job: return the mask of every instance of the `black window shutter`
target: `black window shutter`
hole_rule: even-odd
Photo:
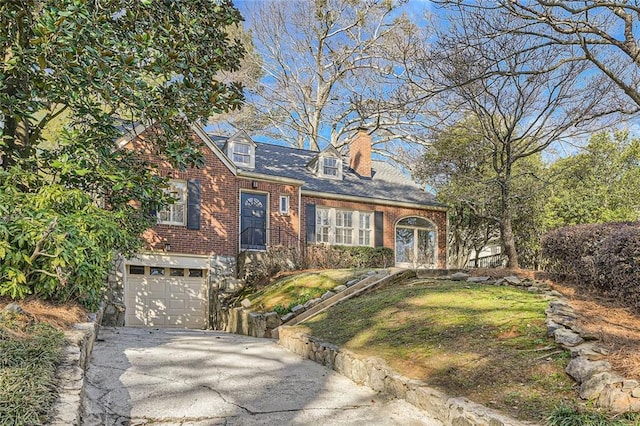
[[[376,211],[374,217],[374,225],[375,247],[380,247],[384,246],[384,229],[383,212],[379,211]]]
[[[187,189],[188,193],[187,198],[187,228],[196,230],[200,229],[201,203],[201,189],[199,180],[188,180],[187,185]]]
[[[316,208],[315,204],[308,203],[305,207],[305,222],[306,240],[307,244],[315,243],[316,225]]]

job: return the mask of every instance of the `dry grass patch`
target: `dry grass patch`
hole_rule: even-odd
[[[568,298],[572,307],[580,314],[579,324],[581,328],[599,337],[599,341],[609,350],[610,354],[607,358],[616,372],[627,378],[640,380],[640,316],[626,307],[622,306],[614,299],[605,297],[584,287],[568,284],[553,283],[552,286]]]
[[[425,381],[452,396],[465,396],[477,402],[500,410],[520,419],[540,421],[546,418],[556,406],[563,404],[573,405],[579,403],[573,381],[563,372],[570,356],[546,336],[545,312],[548,302],[539,296],[514,288],[444,281],[412,280],[399,285],[346,301],[306,323],[311,328],[313,335],[364,355],[381,357],[396,370],[408,377]]]
[[[74,324],[87,321],[87,310],[84,308],[72,303],[58,303],[48,302],[36,299],[27,299],[22,301],[14,302],[20,305],[28,316],[32,317],[35,321],[49,324],[59,329],[65,329]],[[0,310],[13,301],[5,298],[0,298]]]

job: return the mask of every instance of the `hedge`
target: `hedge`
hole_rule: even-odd
[[[269,247],[265,255],[261,257],[259,261],[249,267],[244,277],[248,283],[256,283],[273,276],[282,271],[290,270],[315,269],[377,268],[386,268],[394,265],[394,254],[392,249],[381,247],[346,246],[310,245],[303,251],[294,247],[285,247],[279,246]]]
[[[393,265],[393,250],[385,247],[349,246],[338,246],[314,245],[307,247],[306,262],[308,268],[336,269],[349,268],[385,268]]]
[[[640,312],[640,222],[625,222],[623,223],[593,224],[571,226],[558,229],[545,235],[542,240],[542,254],[547,264],[546,270],[567,279],[591,286],[606,295],[611,296],[626,305]]]

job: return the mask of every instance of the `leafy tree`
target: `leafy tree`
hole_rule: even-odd
[[[552,187],[546,207],[546,227],[553,228],[569,225],[626,221],[636,221],[640,219],[640,168],[640,140],[630,138],[628,132],[602,132],[592,136],[587,146],[577,154],[554,163],[550,169],[551,175],[557,175],[558,179]]]
[[[101,293],[91,286],[105,278],[106,266],[115,250],[130,254],[139,244],[137,237],[154,221],[145,214],[154,205],[169,201],[162,193],[163,180],[156,176],[152,166],[117,145],[117,138],[138,123],[153,124],[155,130],[146,139],[151,150],[178,168],[202,164],[203,158],[189,131],[190,123],[239,106],[243,99],[241,85],[219,79],[222,72],[236,70],[244,51],[240,43],[228,39],[227,30],[242,18],[229,0],[160,1],[150,0],[64,0],[44,1],[0,2],[0,137],[0,184],[3,189],[0,216],[0,293],[20,297],[33,292],[50,297],[77,297],[93,305]]]
[[[451,262],[459,267],[465,266],[472,250],[479,252],[492,240],[502,240],[501,228],[502,212],[502,184],[498,173],[493,166],[494,146],[485,138],[480,121],[471,115],[435,134],[432,145],[428,147],[416,170],[418,176],[436,190],[438,200],[449,205],[449,246]],[[539,234],[542,230],[539,224],[543,209],[540,204],[544,191],[544,183],[540,179],[543,167],[539,154],[525,157],[511,168],[510,195],[513,203],[512,218],[514,226],[514,243],[519,253],[523,253],[523,264],[530,266],[536,263],[539,247]]]
[[[429,61],[424,68],[423,75],[428,87],[441,87],[442,121],[445,127],[461,122],[467,116],[477,121],[482,144],[488,151],[486,161],[492,171],[492,179],[484,183],[499,187],[500,216],[496,217],[509,268],[519,267],[513,219],[519,200],[512,192],[521,172],[516,172],[528,159],[539,155],[553,144],[583,133],[582,127],[590,123],[596,123],[618,109],[618,105],[610,99],[610,81],[584,80],[588,65],[582,62],[574,62],[562,67],[555,67],[559,47],[551,45],[545,49],[531,49],[531,40],[524,38],[513,38],[507,33],[487,35],[487,31],[498,26],[516,25],[513,21],[505,23],[510,18],[496,10],[477,9],[474,13],[454,5],[447,16],[448,20],[441,30]]]

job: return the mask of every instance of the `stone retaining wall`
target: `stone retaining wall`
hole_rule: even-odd
[[[497,279],[486,277],[472,277],[462,271],[443,277],[441,271],[419,271],[418,277],[441,278],[481,284],[506,285],[525,288],[529,291],[543,295],[550,303],[546,311],[548,335],[570,352],[572,358],[565,371],[580,385],[579,394],[582,399],[589,400],[596,406],[615,413],[634,412],[640,411],[640,382],[624,378],[613,372],[610,363],[604,359],[608,351],[596,342],[598,337],[590,334],[578,326],[578,316],[565,297],[553,290],[545,283],[526,279],[522,280],[514,276]],[[282,326],[278,330],[281,345],[300,355],[325,365],[345,375],[358,383],[366,385],[376,390],[386,392],[408,401],[435,414],[445,406],[452,412],[456,411],[461,419],[469,419],[467,412],[470,406],[475,416],[481,413],[481,417],[474,418],[470,424],[484,425],[490,423],[478,422],[483,418],[490,418],[495,412],[463,398],[449,398],[437,391],[425,387],[424,383],[412,381],[399,376],[387,367],[382,361],[358,358],[355,354],[324,342],[289,327]],[[417,400],[417,395],[429,394],[428,402]],[[448,419],[437,417],[446,424],[452,424],[452,413]],[[494,425],[522,424],[501,422]],[[438,404],[434,403],[434,398],[440,400]],[[511,422],[516,421],[506,418]]]
[[[331,344],[323,342],[305,333],[304,329],[285,326],[280,326],[279,331],[279,344],[289,350],[307,359],[315,361],[344,375],[358,384],[367,386],[379,392],[383,392],[398,398],[404,399],[410,403],[426,411],[445,425],[452,426],[503,426],[534,425],[531,423],[518,421],[496,411],[475,403],[464,397],[452,398],[439,391],[429,387],[422,381],[412,380],[398,374],[394,371],[383,361],[377,358],[365,358]]]
[[[252,312],[249,308],[239,307],[235,307],[219,313],[222,325],[222,330],[231,333],[255,337],[266,338],[272,338],[272,333],[283,323],[279,315],[275,312],[264,313]]]
[[[56,371],[57,385],[59,393],[57,401],[52,407],[49,425],[54,426],[75,426],[80,424],[82,413],[81,407],[84,390],[85,371],[89,361],[102,317],[102,310],[98,314],[92,315],[91,322],[77,324],[64,333],[68,345],[64,348],[62,360]]]

